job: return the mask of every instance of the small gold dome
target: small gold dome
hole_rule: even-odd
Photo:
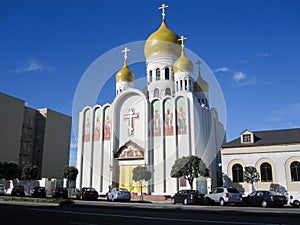
[[[176,33],[170,30],[167,26],[164,20],[163,20],[161,25],[158,30],[151,34],[147,40],[144,47],[144,52],[146,59],[147,59],[155,55],[167,54],[168,55],[174,55],[178,57],[180,54],[180,49],[181,51],[179,40],[178,42],[179,37]]]
[[[197,79],[194,83],[194,92],[207,92],[207,94],[209,90],[209,86],[207,82],[202,78],[201,74],[200,73]]]
[[[181,55],[178,59],[177,59],[173,66],[174,72],[174,73],[181,72],[189,72],[193,73],[194,69],[194,66],[192,62],[185,56],[184,51],[183,49]]]
[[[128,67],[126,61],[123,66],[116,74],[116,82],[122,81],[126,81],[133,82],[134,80],[134,74]]]

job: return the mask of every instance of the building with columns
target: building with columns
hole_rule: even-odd
[[[181,189],[189,188],[188,183],[183,179],[172,178],[169,173],[175,161],[184,156],[196,155],[202,159],[209,169],[213,187],[217,185],[217,180],[222,178],[219,166],[219,149],[224,139],[224,128],[219,120],[217,110],[209,106],[209,84],[202,78],[200,62],[192,62],[185,54],[184,46],[186,38],[178,35],[167,27],[165,19],[165,10],[167,6],[163,4],[160,8],[162,12],[162,21],[160,27],[149,36],[144,47],[144,52],[146,59],[146,69],[147,85],[143,92],[134,87],[135,76],[127,64],[128,49],[124,48],[124,65],[116,74],[116,95],[114,100],[111,104],[87,106],[81,110],[79,118],[77,165],[79,172],[77,179],[77,187],[95,187],[99,193],[105,194],[109,187],[116,186],[126,188],[132,192],[139,192],[139,184],[132,179],[132,170],[138,166],[146,166],[152,173],[152,179],[145,183],[145,192],[154,195],[169,195]],[[196,79],[194,79],[194,71],[195,63],[197,63]]]

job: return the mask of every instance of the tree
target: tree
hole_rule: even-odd
[[[151,179],[152,175],[153,174],[149,171],[148,171],[146,167],[142,166],[138,166],[133,169],[133,175],[132,179],[135,181],[140,183],[141,198],[143,199],[142,191],[143,187],[142,188],[143,184],[143,181],[149,181]]]
[[[62,173],[62,177],[67,179],[69,181],[67,182],[72,181],[74,181],[72,182],[76,181],[77,175],[78,175],[78,171],[76,167],[72,166],[65,166],[63,169]]]
[[[19,167],[17,163],[16,162],[8,161],[0,161],[0,179],[12,180],[18,177],[19,171]]]
[[[246,182],[251,184],[252,186],[252,191],[256,190],[255,189],[254,184],[260,180],[260,178],[259,174],[256,169],[255,167],[251,166],[246,166],[244,171],[243,173],[244,179]]]
[[[21,177],[19,177],[23,180],[34,180],[38,179],[38,166],[34,165],[35,166],[27,165],[26,165],[22,168],[21,173]]]
[[[193,183],[194,179],[200,176],[206,177],[209,175],[209,171],[202,159],[196,156],[186,156],[188,157],[184,157],[177,159],[172,167],[171,172],[171,177],[176,178],[184,177],[189,183],[190,184],[190,188],[193,189]]]

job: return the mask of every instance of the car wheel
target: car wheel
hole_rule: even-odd
[[[299,207],[300,206],[300,202],[297,200],[296,199],[293,203],[293,207]]]
[[[172,197],[171,202],[172,204],[176,204],[174,197],[173,199]]]
[[[247,206],[247,205],[246,201],[242,201],[242,205],[241,203],[242,206]]]
[[[114,202],[115,200],[113,196],[112,195],[111,201]]]
[[[267,207],[267,203],[264,199],[261,203],[261,206],[265,208]]]
[[[224,206],[225,204],[225,202],[223,198],[221,198],[219,204],[221,205],[219,206]]]
[[[188,200],[186,199],[184,199],[183,203],[184,205],[188,205]]]

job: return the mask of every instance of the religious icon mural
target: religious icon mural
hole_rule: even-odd
[[[165,136],[172,136],[174,131],[173,124],[173,105],[171,101],[172,100],[167,100],[164,105],[164,123],[165,127],[164,128],[165,132]]]
[[[95,115],[94,119],[95,117],[94,126],[94,141],[100,141],[101,127],[101,122],[100,117],[101,109],[99,108],[98,107],[95,111]]]
[[[153,136],[160,136],[161,134],[161,125],[160,108],[160,103],[159,101],[155,101],[152,106],[153,118]]]
[[[186,109],[185,99],[181,98],[180,97],[177,101],[177,134],[179,135],[186,134],[187,132],[186,115],[185,109]]]
[[[104,118],[104,140],[110,140],[111,138],[111,130],[112,126],[111,121],[111,108],[109,107],[105,109],[105,114],[104,112],[105,117]]]
[[[91,111],[90,109],[86,111],[85,112],[85,116],[84,131],[84,142],[88,142],[90,141],[91,125]]]

